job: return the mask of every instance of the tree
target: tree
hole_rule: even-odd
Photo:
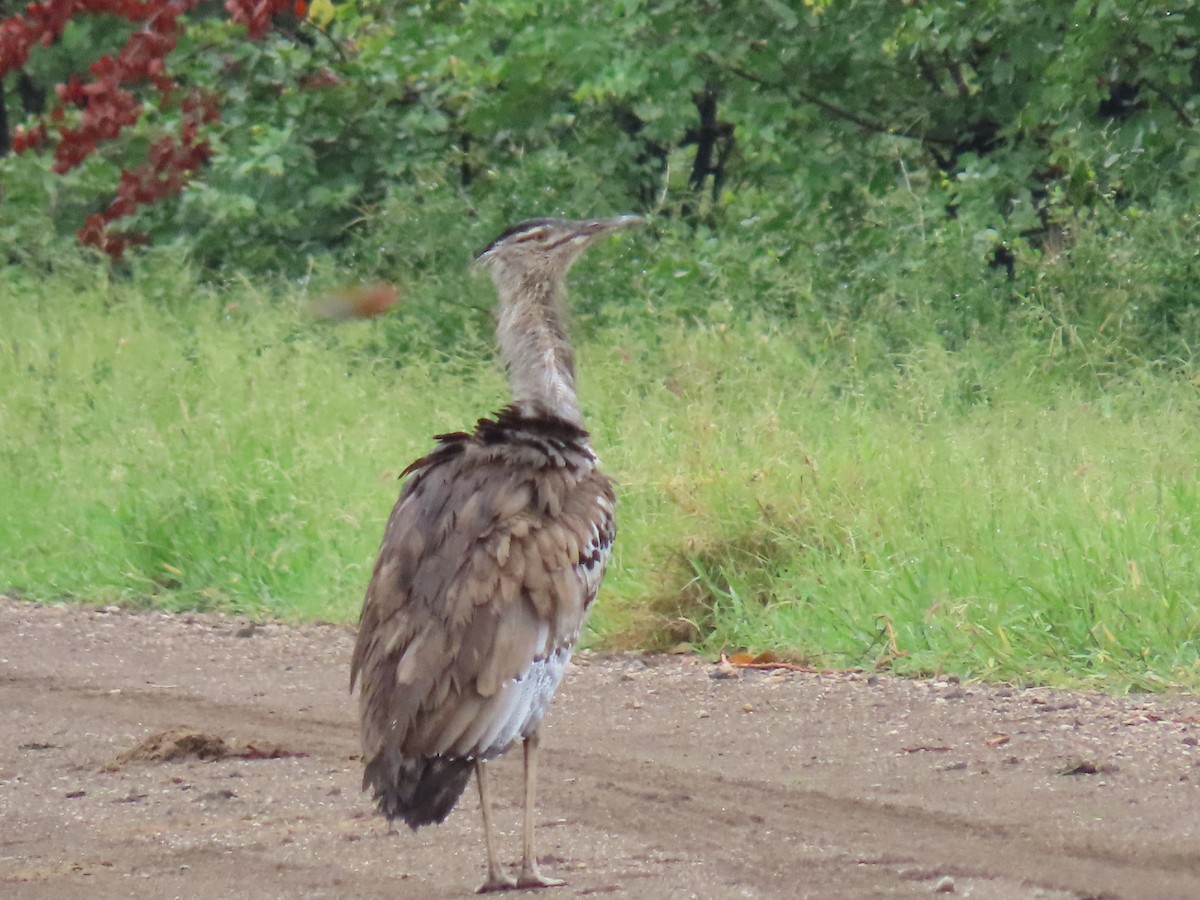
[[[111,223],[130,214],[145,236],[186,239],[205,262],[228,259],[231,232],[283,254],[349,244],[388,210],[416,210],[436,187],[452,186],[460,200],[456,215],[486,204],[497,218],[523,214],[533,202],[548,212],[647,207],[708,228],[754,219],[822,241],[859,230],[873,205],[919,193],[933,225],[949,223],[988,235],[990,260],[1008,270],[1021,246],[1036,247],[1063,230],[1059,220],[1102,203],[1137,204],[1192,191],[1200,172],[1197,0],[1126,5],[1104,0],[1051,5],[1027,0],[876,2],[869,0],[630,0],[620,3],[593,0],[399,3],[394,0],[318,0],[302,20],[285,0],[231,0],[227,7],[244,28],[240,40],[198,0],[46,0],[0,26],[1,70],[16,75],[34,42],[64,35],[62,23],[124,16],[126,32],[103,34],[123,48],[74,80],[65,75],[48,115],[9,88],[9,109],[35,115],[14,131],[14,147],[54,146],[56,167],[77,166],[115,133],[142,155],[117,176],[117,197],[87,221],[81,236],[119,251],[136,236],[115,234]],[[279,264],[282,255],[263,252],[252,264]]]
[[[100,248],[116,259],[131,245],[147,238],[136,232],[116,232],[111,226],[116,220],[131,215],[136,208],[176,194],[210,158],[211,148],[201,131],[219,118],[218,97],[209,87],[181,85],[171,74],[168,61],[185,27],[182,16],[199,5],[199,0],[43,0],[0,22],[0,78],[22,69],[35,47],[55,44],[72,24],[88,17],[111,16],[130,24],[116,53],[101,55],[86,65],[86,75],[76,72],[55,86],[56,102],[45,115],[36,109],[32,126],[18,125],[12,135],[11,149],[18,154],[53,143],[53,172],[63,174],[78,166],[104,143],[114,141],[139,121],[146,107],[139,95],[151,95],[159,111],[176,111],[177,128],[152,140],[141,163],[121,171],[114,197],[103,212],[92,213],[77,233],[82,243]],[[225,5],[232,20],[243,25],[251,38],[261,37],[270,25],[272,16],[288,8],[303,15],[303,0],[227,0]]]

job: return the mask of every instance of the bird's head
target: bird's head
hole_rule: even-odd
[[[616,230],[644,223],[644,218],[636,215],[623,215],[615,217],[585,220],[541,219],[527,221],[507,228],[474,257],[473,268],[487,270],[498,287],[505,283],[524,281],[531,276],[542,279],[563,279],[572,265],[587,248],[603,236]]]

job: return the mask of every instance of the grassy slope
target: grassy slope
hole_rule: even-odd
[[[673,320],[590,330],[580,349],[583,397],[605,463],[621,482],[621,538],[592,637],[616,645],[668,643],[683,637],[717,647],[783,648],[834,665],[888,663],[902,671],[953,671],[1001,678],[1102,683],[1111,687],[1200,686],[1197,515],[1196,386],[1146,369],[1105,390],[1082,388],[1045,346],[969,344],[952,354],[931,343],[892,358],[800,322],[686,327]],[[233,286],[214,293],[188,287],[186,272],[112,285],[79,275],[46,280],[11,271],[0,286],[0,548],[0,586],[29,596],[241,609],[293,617],[354,618],[402,466],[429,446],[429,434],[464,426],[504,402],[504,386],[474,338],[457,357],[406,349],[396,361],[380,344],[380,322],[319,326],[307,320],[302,290]]]

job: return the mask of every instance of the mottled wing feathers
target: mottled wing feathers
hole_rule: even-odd
[[[612,487],[599,471],[583,430],[553,417],[527,415],[512,406],[492,420],[481,420],[474,434],[442,435],[437,449],[409,467],[407,481],[391,515],[362,611],[350,678],[360,681],[364,752],[368,782],[376,783],[405,760],[427,757],[488,757],[537,727],[596,592],[614,534]]]

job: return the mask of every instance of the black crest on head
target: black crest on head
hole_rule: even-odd
[[[479,259],[507,239],[521,232],[541,227],[554,225],[556,220],[548,218],[530,220],[507,227],[486,246],[475,254],[474,259]]]

